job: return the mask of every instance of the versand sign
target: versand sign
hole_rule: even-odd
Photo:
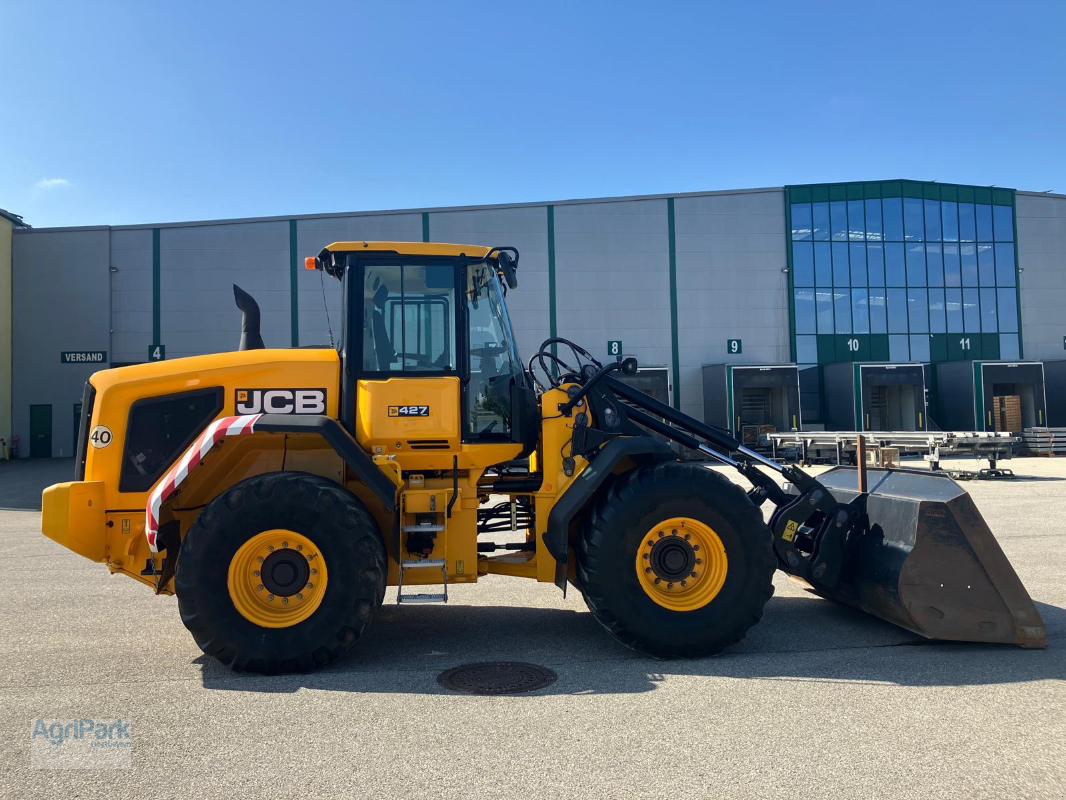
[[[388,417],[428,417],[430,414],[429,405],[396,405],[388,407]]]
[[[66,364],[88,363],[103,364],[107,362],[107,351],[61,351],[61,363]]]
[[[235,412],[240,415],[255,414],[326,414],[326,389],[294,389],[235,389]]]

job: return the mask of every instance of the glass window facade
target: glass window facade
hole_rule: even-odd
[[[936,361],[1021,358],[1013,190],[902,181],[867,183],[794,186],[786,188],[789,229],[790,280],[794,313],[795,350],[798,363],[828,363],[838,361]]]

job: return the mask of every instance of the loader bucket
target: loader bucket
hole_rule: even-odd
[[[815,587],[822,594],[846,602],[894,624],[931,639],[1014,644],[1027,648],[1043,648],[1046,643],[1046,625],[970,496],[949,477],[918,470],[869,469],[867,474],[869,491],[866,501],[868,523],[845,567],[840,588],[830,591]],[[838,502],[848,503],[858,495],[857,469],[839,466],[818,477]]]

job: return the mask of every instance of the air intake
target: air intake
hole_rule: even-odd
[[[447,440],[431,439],[425,440],[408,440],[407,443],[412,450],[445,450],[449,448],[449,444]]]

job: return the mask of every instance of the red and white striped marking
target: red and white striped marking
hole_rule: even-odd
[[[215,444],[225,437],[254,433],[254,425],[263,414],[224,417],[212,422],[169,471],[157,483],[155,489],[150,493],[146,506],[146,535],[151,552],[157,552],[157,538],[159,526],[159,512],[161,505],[187,477],[190,470],[199,463]]]

